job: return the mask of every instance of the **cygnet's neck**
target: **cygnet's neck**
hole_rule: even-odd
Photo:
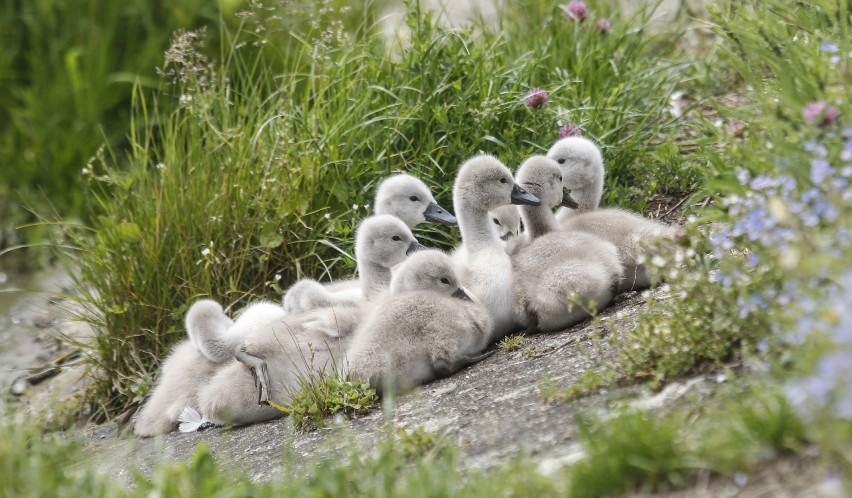
[[[603,189],[603,178],[596,178],[590,186],[580,189],[572,190],[571,195],[577,202],[580,205],[574,210],[578,213],[593,211],[598,208],[602,197]]]
[[[390,284],[391,276],[391,270],[374,262],[359,262],[358,268],[359,274],[359,281],[361,286],[362,294],[365,299],[370,299],[377,294],[388,288]]]
[[[462,242],[467,250],[471,252],[483,251],[495,247],[500,247],[500,242],[499,237],[494,229],[487,209],[481,209],[463,202],[457,202],[453,204],[459,207],[456,214],[460,233],[462,238]]]
[[[551,208],[544,205],[536,206],[523,205],[525,206],[520,206],[521,216],[523,220],[525,230],[528,234],[530,240],[560,229]]]

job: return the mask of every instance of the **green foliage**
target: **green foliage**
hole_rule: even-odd
[[[723,474],[747,471],[764,462],[804,449],[810,441],[804,425],[775,385],[765,379],[751,379],[756,386],[750,388],[734,387],[721,389],[716,399],[709,399],[700,404],[665,408],[655,414],[628,410],[607,420],[585,420],[580,423],[580,437],[587,455],[568,471],[571,483],[569,496],[618,496],[635,492],[651,492],[682,487],[693,482],[701,468]]]
[[[336,368],[331,373],[324,371],[312,372],[301,378],[298,390],[290,393],[290,402],[283,406],[275,406],[288,413],[292,420],[295,427],[302,431],[309,431],[324,427],[327,417],[340,413],[346,416],[353,416],[365,413],[375,406],[378,399],[376,392],[367,382],[356,379],[349,379]]]
[[[190,463],[164,463],[158,466],[153,476],[149,479],[137,473],[136,480],[139,496],[211,497],[233,497],[246,496],[256,488],[244,478],[228,475],[220,470],[213,457],[207,448],[206,444],[202,443]]]
[[[9,497],[18,496],[46,496],[65,497],[88,496],[122,496],[121,488],[106,480],[103,476],[80,464],[78,456],[81,450],[81,444],[77,441],[59,434],[44,434],[31,419],[3,415],[0,425],[0,470],[3,476],[0,480],[0,495]]]
[[[750,468],[758,463],[776,458],[783,454],[791,454],[804,449],[809,441],[805,426],[780,391],[775,386],[759,385],[735,396],[723,396],[722,401],[703,411],[698,429],[691,435],[700,459],[716,471],[728,474]]]
[[[398,445],[402,454],[412,461],[423,458],[432,454],[440,453],[448,449],[442,442],[437,434],[428,431],[422,426],[418,426],[413,431],[408,431],[401,429],[397,429]]]
[[[109,413],[142,394],[160,357],[183,335],[182,318],[188,304],[204,295],[236,309],[305,275],[323,279],[352,273],[353,263],[349,258],[353,229],[367,211],[352,206],[368,206],[376,184],[384,175],[404,170],[424,178],[440,202],[447,205],[457,166],[476,152],[494,153],[512,166],[553,143],[558,126],[570,118],[589,135],[601,139],[609,165],[609,193],[642,203],[655,192],[642,190],[668,171],[674,155],[654,155],[648,145],[661,135],[683,128],[666,114],[668,94],[685,75],[686,66],[665,60],[670,47],[649,33],[646,12],[627,20],[612,12],[613,27],[605,36],[590,23],[579,25],[567,19],[556,6],[529,1],[530,16],[516,16],[512,5],[498,27],[451,31],[437,26],[431,15],[413,7],[406,20],[412,37],[391,49],[368,19],[353,32],[334,29],[328,37],[317,26],[334,26],[344,15],[333,9],[322,10],[318,23],[288,26],[289,31],[265,28],[274,39],[290,40],[281,48],[252,30],[221,27],[222,53],[218,61],[205,56],[202,32],[182,33],[167,52],[165,72],[176,82],[149,98],[140,88],[134,93],[128,166],[125,170],[106,148],[87,168],[86,191],[97,208],[89,227],[65,226],[81,264],[80,280],[90,292],[86,317],[97,329],[95,362],[99,365],[98,413]],[[529,108],[523,98],[533,85],[548,89],[551,101],[543,108]],[[432,232],[420,238],[445,248],[457,236]],[[581,59],[561,52],[576,43],[584,46]],[[531,36],[526,22],[541,23]],[[167,112],[178,96],[177,110]]]
[[[155,70],[174,30],[215,24],[217,13],[212,4],[203,0],[164,1],[134,0],[123,2],[77,0],[25,2],[5,0],[0,25],[4,48],[0,63],[0,160],[4,166],[0,171],[0,248],[23,241],[12,229],[17,224],[34,220],[19,204],[40,205],[46,196],[53,208],[68,218],[80,216],[85,195],[80,172],[103,141],[113,148],[125,145],[131,112],[130,103],[131,88],[137,83],[147,91],[157,86]],[[52,208],[41,207],[37,210],[43,214]]]
[[[681,443],[680,433],[683,423],[671,416],[665,417],[639,412],[628,412],[610,420],[596,422],[586,421],[580,424],[580,436],[586,451],[586,457],[570,468],[570,497],[581,497],[617,496],[632,491],[651,492],[683,485],[690,474],[691,462]]]

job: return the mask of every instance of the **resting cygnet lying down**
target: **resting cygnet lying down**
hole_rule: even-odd
[[[644,266],[638,262],[643,252],[643,246],[660,239],[674,239],[677,232],[676,228],[646,218],[626,210],[615,208],[597,209],[603,193],[604,167],[601,152],[595,144],[583,137],[567,137],[554,144],[546,156],[556,161],[562,169],[564,187],[571,189],[571,194],[579,204],[576,210],[562,208],[556,213],[561,227],[573,232],[580,231],[587,232],[607,240],[617,247],[620,259],[625,269],[619,292],[648,288],[651,283]]]
[[[482,352],[487,347],[491,333],[492,322],[485,307],[471,299],[462,289],[451,259],[445,254],[436,250],[425,250],[413,254],[395,271],[391,287],[391,294],[371,312],[355,333],[347,353],[351,376],[366,380],[380,392],[406,390],[423,383],[450,375],[486,357]]]
[[[236,359],[223,364],[207,382],[200,387],[197,398],[197,410],[208,420],[216,425],[230,424],[239,425],[257,422],[283,416],[285,413],[268,405],[270,401],[283,405],[290,401],[292,393],[298,390],[301,380],[322,371],[329,372],[336,366],[342,369],[348,336],[328,336],[326,329],[319,330],[309,325],[316,320],[315,314],[331,313],[328,309],[294,315],[285,313],[281,307],[273,303],[256,303],[249,308],[263,308],[257,313],[244,312],[233,324],[245,337],[235,354]]]
[[[213,301],[206,300],[195,304],[187,315],[186,322],[187,330],[203,328],[210,331],[217,331],[212,335],[207,335],[204,340],[191,338],[178,344],[162,365],[158,380],[150,395],[135,415],[132,429],[137,436],[149,437],[170,432],[177,428],[179,417],[184,408],[197,406],[197,392],[215,373],[222,361],[233,358],[233,354],[226,343],[233,338],[224,332],[234,323],[224,314],[221,306]]]
[[[408,174],[397,174],[387,178],[380,183],[375,197],[374,208],[377,215],[385,214],[395,216],[411,228],[426,222],[435,222],[449,224],[457,224],[456,218],[437,204],[429,188],[420,180]],[[284,309],[289,313],[297,313],[345,302],[357,301],[363,297],[357,280],[344,280],[327,284],[322,284],[312,279],[302,279],[291,286],[283,297]]]
[[[559,230],[552,207],[574,203],[562,188],[562,173],[557,163],[543,156],[532,156],[521,165],[517,173],[517,182],[542,201],[542,206],[521,206],[521,214],[529,241],[513,258],[514,281],[513,286],[513,305],[517,314],[523,317],[528,332],[561,330],[590,316],[590,312],[608,305],[620,281],[622,270],[614,245],[591,234]]]
[[[489,212],[510,204],[522,204],[539,205],[538,198],[526,192],[516,184],[508,168],[494,156],[482,155],[468,160],[461,166],[454,186],[453,199],[463,243],[454,253],[453,258],[464,288],[487,308],[494,323],[493,340],[500,339],[520,326],[511,304],[512,269],[511,260],[503,246]]]
[[[200,391],[198,398],[199,411],[211,422],[242,424],[263,420],[281,415],[280,411],[262,406],[272,400],[279,404],[289,402],[288,391],[298,389],[298,380],[312,371],[330,370],[335,362],[343,357],[344,345],[361,319],[360,303],[356,303],[348,309],[344,305],[297,314],[288,314],[279,306],[269,303],[260,303],[252,306],[239,317],[230,330],[211,334],[211,336],[243,338],[232,354],[236,360],[223,367]],[[422,248],[403,221],[389,215],[376,215],[364,220],[358,228],[356,246],[359,277],[366,303],[389,288],[391,278],[390,267],[400,263],[412,252]]]

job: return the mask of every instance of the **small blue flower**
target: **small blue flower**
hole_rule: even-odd
[[[746,258],[746,265],[749,267],[755,267],[760,262],[760,258],[755,254],[753,253],[749,253],[749,254]]]
[[[820,52],[834,53],[838,51],[838,45],[834,43],[829,42],[825,42],[820,45]]]
[[[821,159],[816,159],[811,161],[811,179],[815,185],[819,185],[823,183],[825,179],[833,174],[835,170],[831,166],[828,161]]]

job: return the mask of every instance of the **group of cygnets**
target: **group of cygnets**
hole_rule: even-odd
[[[568,137],[556,142],[545,156],[535,155],[522,162],[515,175],[495,157],[483,154],[469,159],[459,169],[453,192],[454,216],[439,206],[424,182],[403,173],[382,181],[375,197],[375,215],[367,218],[358,227],[355,248],[359,278],[326,284],[305,278],[288,289],[281,304],[263,301],[249,305],[233,321],[214,300],[201,300],[193,304],[185,317],[189,339],[180,343],[163,364],[158,383],[135,417],[134,432],[143,437],[174,431],[187,409],[216,425],[253,423],[285,414],[271,404],[286,405],[306,377],[334,369],[368,382],[380,392],[403,390],[449,375],[488,356],[489,344],[519,330],[529,333],[560,330],[587,318],[621,292],[650,286],[639,252],[645,241],[675,237],[674,228],[621,209],[597,209],[603,192],[604,168],[601,152],[593,142],[580,137]],[[462,243],[450,254],[420,246],[410,228],[427,221],[459,225]]]

